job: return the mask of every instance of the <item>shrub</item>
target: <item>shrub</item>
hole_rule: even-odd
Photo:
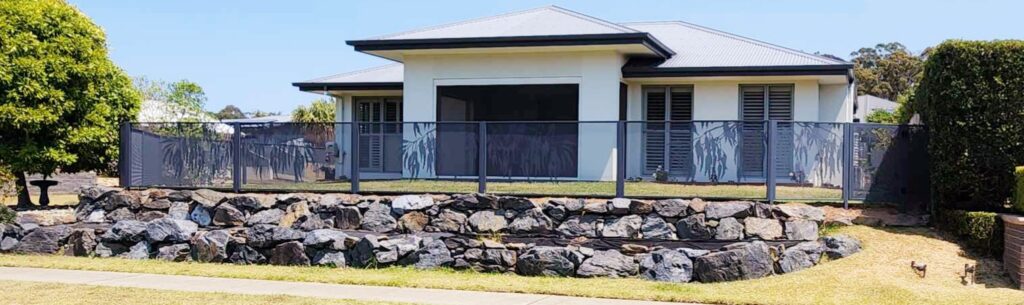
[[[1003,250],[1004,234],[1003,223],[998,214],[993,212],[985,212],[954,210],[938,210],[936,222],[939,229],[953,234],[963,240],[968,248],[975,250],[981,253],[995,257],[1001,257]]]
[[[1024,213],[1024,166],[1019,166],[1015,168],[1014,176],[1015,174],[1015,183],[1012,204],[1012,209],[1016,212],[1020,213]]]
[[[933,200],[940,208],[997,211],[1003,210],[1013,188],[1013,166],[1024,163],[1024,70],[1024,41],[965,41],[951,40],[938,45],[928,57],[920,84],[917,88],[909,111],[919,113],[931,132],[929,146]]]
[[[0,204],[0,225],[4,224],[13,223],[16,217],[16,212],[4,204]]]

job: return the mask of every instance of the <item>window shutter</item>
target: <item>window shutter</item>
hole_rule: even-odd
[[[666,97],[663,88],[645,88],[644,93],[646,113],[645,120],[650,121],[657,121],[644,124],[644,169],[645,173],[652,173],[661,165],[665,164],[664,148],[666,143],[665,134],[665,124],[659,121],[664,121],[666,116]]]
[[[668,171],[673,174],[689,176],[692,169],[692,137],[693,103],[693,93],[691,88],[687,87],[675,87],[670,89],[670,96],[671,102],[669,106],[669,114],[670,120],[674,122],[670,124],[669,149],[670,162]]]
[[[741,165],[743,177],[759,178],[764,176],[764,134],[766,125],[762,122],[765,120],[765,86],[747,86],[745,85],[740,87],[741,97],[741,120],[744,121],[742,125],[741,149],[742,153]]]
[[[775,153],[775,167],[776,177],[788,177],[793,168],[794,141],[793,110],[793,85],[769,85],[768,104],[768,115],[769,119],[780,121],[777,126],[776,134],[774,135]]]

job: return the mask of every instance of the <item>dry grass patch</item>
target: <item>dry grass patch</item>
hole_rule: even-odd
[[[508,274],[484,274],[447,270],[424,271],[407,268],[361,269],[332,269],[305,267],[245,266],[108,259],[73,258],[53,256],[0,255],[0,266],[10,266],[168,274],[370,285],[549,294],[627,299],[742,304],[1024,304],[1024,292],[1011,289],[997,261],[991,260],[977,260],[962,256],[960,247],[954,243],[944,240],[927,228],[883,229],[856,226],[836,229],[836,233],[850,234],[863,241],[864,251],[847,258],[827,263],[799,272],[749,281],[709,284],[678,284],[651,282],[638,279],[585,279],[542,277],[525,277]],[[958,275],[965,263],[981,265],[979,284],[969,285],[962,284]],[[929,264],[928,278],[918,278],[909,267],[911,259]]]
[[[365,302],[346,300],[310,298],[275,295],[270,296],[198,292],[187,292],[149,289],[84,285],[29,282],[17,281],[0,281],[0,287],[5,287],[2,299],[2,304],[47,304],[110,304],[113,299],[119,304],[156,305],[196,304],[209,305],[254,304],[296,305],[305,304],[373,305],[396,304],[398,303]]]
[[[78,204],[79,200],[77,194],[50,194],[50,206],[74,206]],[[8,205],[13,206],[17,204],[17,199],[16,195],[11,197],[6,197],[2,198],[2,203]],[[38,196],[32,196],[33,203],[38,204]]]

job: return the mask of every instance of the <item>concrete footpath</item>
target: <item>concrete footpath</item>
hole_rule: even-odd
[[[403,302],[421,304],[465,305],[476,304],[499,305],[581,305],[586,304],[609,305],[627,305],[685,304],[676,303],[605,299],[528,294],[465,291],[453,290],[368,286],[239,279],[131,273],[7,267],[0,267],[0,280],[6,280],[139,288],[199,292],[217,292],[239,294],[268,295],[289,295],[293,296],[371,301]]]

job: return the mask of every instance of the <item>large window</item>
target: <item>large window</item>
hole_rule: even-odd
[[[652,173],[659,167],[673,175],[689,175],[692,171],[692,133],[693,107],[693,86],[658,86],[652,87],[644,86],[643,91],[644,113],[645,126],[644,131],[644,170],[646,174]]]
[[[740,85],[740,117],[744,122],[742,140],[742,168],[744,177],[763,177],[766,163],[764,144],[767,120],[780,120],[776,137],[776,155],[781,157],[775,159],[777,176],[786,176],[792,169],[792,158],[780,156],[791,156],[793,151],[792,136],[785,136],[792,134],[793,106],[793,98],[794,86],[790,84],[769,84],[765,85]]]
[[[402,115],[402,108],[401,97],[354,97],[356,120],[361,123],[359,127],[359,167],[361,171],[401,173]]]

